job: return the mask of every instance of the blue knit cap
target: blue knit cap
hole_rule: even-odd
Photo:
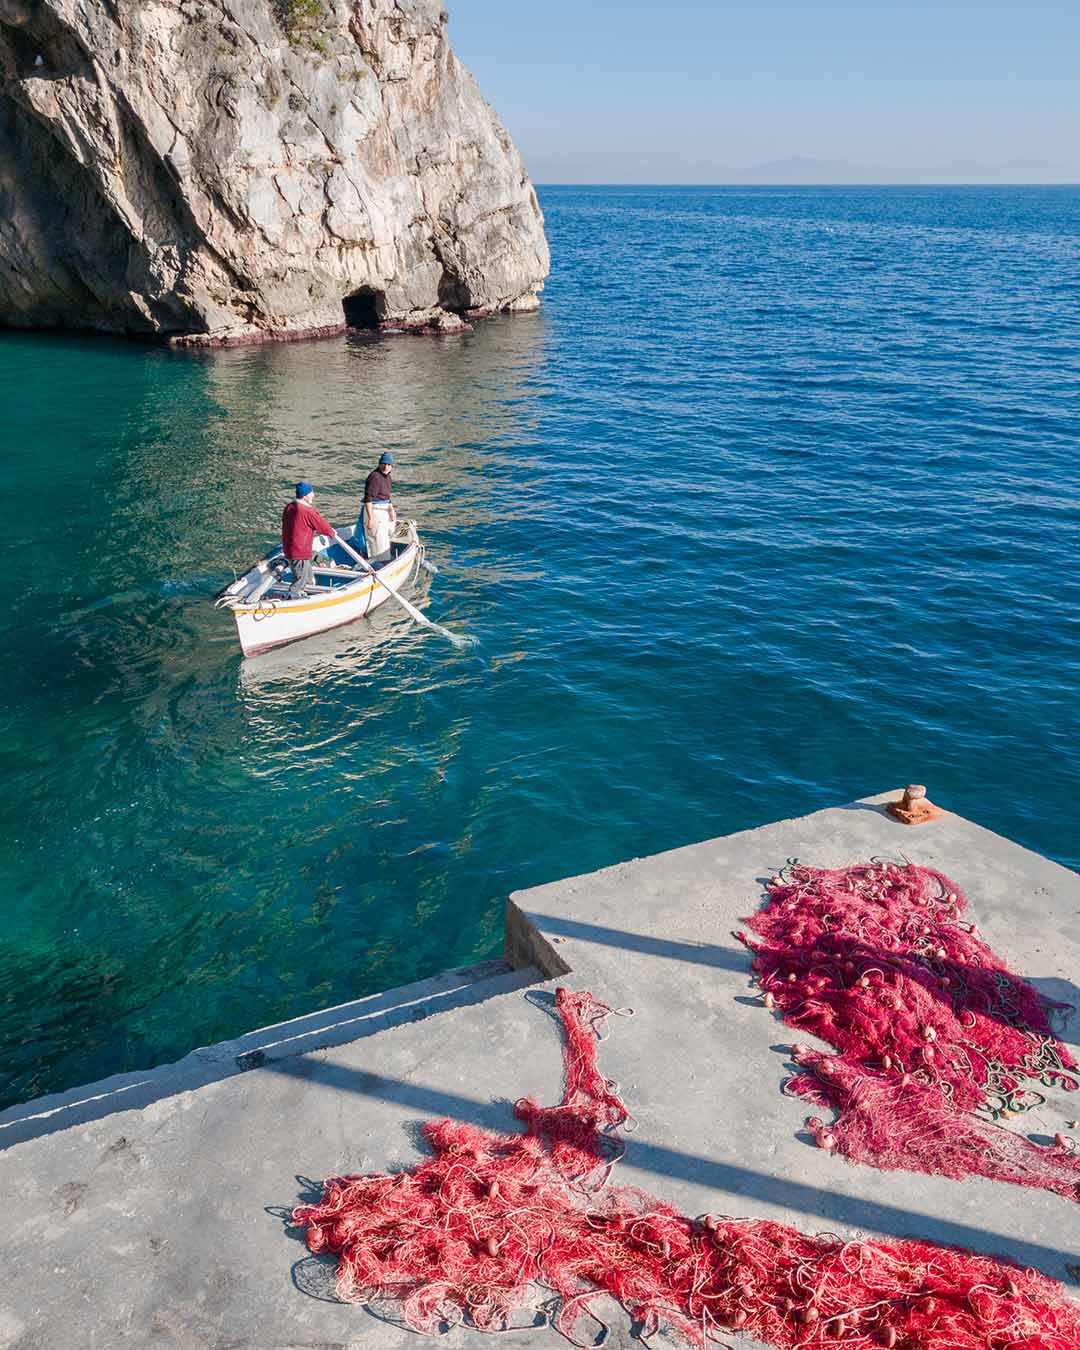
[[[295,493],[297,499],[303,498],[313,492],[313,486],[303,479],[296,484]]]
[[[380,457],[379,462],[380,465],[386,464],[393,465],[395,461],[392,453],[388,451],[384,451]]]

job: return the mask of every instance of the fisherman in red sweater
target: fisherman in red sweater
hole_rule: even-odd
[[[339,536],[334,528],[313,506],[314,488],[304,480],[296,484],[294,500],[289,502],[284,509],[282,519],[282,537],[283,551],[293,573],[293,580],[289,593],[291,597],[302,597],[314,584],[313,565],[313,539],[315,534],[327,535],[336,540]]]

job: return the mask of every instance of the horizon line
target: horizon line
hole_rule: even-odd
[[[637,188],[741,188],[756,187],[779,188],[806,187],[881,188],[1033,188],[1080,188],[1080,178],[1073,180],[1045,181],[1000,181],[984,180],[927,182],[923,181],[846,181],[842,180],[750,181],[680,182],[578,180],[535,180],[536,187],[614,187]]]

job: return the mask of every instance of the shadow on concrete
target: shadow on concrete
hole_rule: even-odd
[[[1036,977],[1027,981],[1043,999],[1061,1006],[1048,1009],[1047,1017],[1053,1030],[1059,1040],[1080,1050],[1080,987],[1067,979],[1052,977]]]
[[[314,1013],[191,1053],[180,1061],[140,1073],[118,1074],[101,1082],[33,1100],[0,1113],[0,1150],[74,1126],[100,1120],[116,1113],[143,1108],[162,1099],[246,1072],[287,1062],[307,1052],[352,1042],[392,1027],[424,1019],[445,1011],[474,1005],[496,995],[525,988],[543,978],[532,966],[512,972],[501,962],[489,961]]]
[[[634,1137],[629,1141],[624,1165],[643,1171],[803,1213],[831,1224],[839,1223],[894,1239],[910,1237],[968,1248],[1036,1267],[1058,1279],[1070,1278],[1067,1268],[1071,1262],[1080,1262],[1080,1253],[1017,1239],[962,1223],[939,1219],[886,1203],[845,1195],[729,1162],[693,1155]],[[390,1102],[436,1117],[448,1117],[505,1133],[517,1127],[505,1103],[487,1102],[326,1061],[304,1059],[266,1064],[265,1069],[359,1096]]]
[[[292,1282],[297,1291],[308,1297],[324,1302],[339,1304],[344,1301],[337,1296],[336,1285],[337,1256],[309,1255],[297,1260],[293,1265],[291,1271]]]
[[[704,943],[685,942],[617,929],[529,910],[526,917],[546,936],[552,934],[668,959],[685,961],[710,967],[749,973],[750,963],[749,954],[741,950]]]

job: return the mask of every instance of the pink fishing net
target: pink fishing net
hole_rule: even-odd
[[[834,1235],[807,1236],[779,1223],[708,1215],[696,1221],[638,1190],[608,1185],[611,1169],[623,1146],[617,1130],[627,1121],[627,1109],[597,1066],[596,1034],[610,1010],[587,994],[560,989],[556,998],[566,1035],[566,1087],[561,1105],[547,1109],[525,1099],[514,1107],[527,1132],[503,1135],[445,1119],[423,1128],[434,1155],[414,1169],[393,1174],[330,1178],[319,1203],[294,1210],[312,1252],[338,1255],[338,1292],[348,1301],[379,1306],[416,1330],[435,1334],[462,1322],[481,1331],[501,1331],[519,1323],[529,1304],[576,1346],[596,1345],[606,1329],[593,1305],[602,1294],[613,1295],[637,1323],[643,1338],[663,1327],[698,1347],[738,1328],[784,1350],[799,1346],[904,1347],[913,1350],[1076,1350],[1080,1343],[1080,1307],[1063,1298],[1061,1287],[1043,1275],[972,1253],[915,1241],[892,1243],[846,1241]]]
[[[964,918],[967,902],[957,886],[939,872],[908,864],[876,862],[834,870],[791,865],[770,883],[768,904],[746,922],[758,939],[741,938],[754,952],[753,965],[768,1005],[778,1009],[785,1022],[834,1046],[838,1053],[830,1056],[797,1044],[792,1049],[800,1070],[788,1090],[837,1113],[832,1123],[809,1119],[818,1143],[859,1162],[961,1178],[973,1174],[1051,1190],[1071,1200],[1080,1199],[1080,1158],[1070,1137],[1059,1134],[1051,1146],[1039,1145],[996,1124],[1044,1100],[1037,1086],[1077,1087],[1076,1062],[1050,1031],[1046,1003],[1027,983],[1010,973]]]

